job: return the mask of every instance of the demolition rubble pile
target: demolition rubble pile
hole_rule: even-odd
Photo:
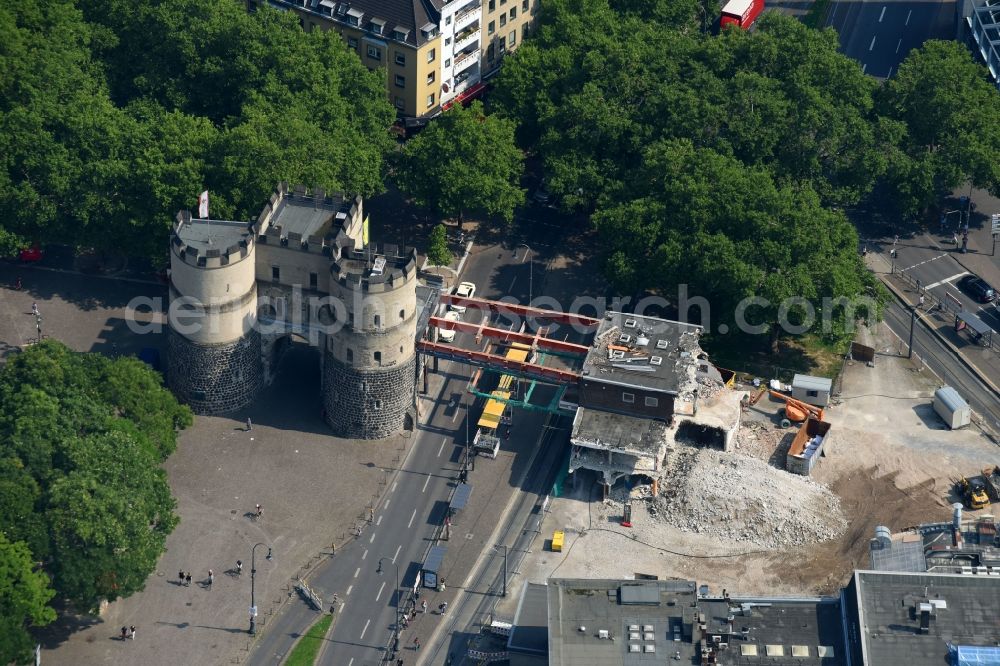
[[[649,501],[648,510],[659,519],[683,531],[716,536],[724,540],[770,549],[814,543],[837,537],[847,528],[838,498],[824,486],[809,479],[777,469],[758,459],[740,454],[680,445],[668,453],[668,469],[660,485],[660,495]]]
[[[744,420],[740,425],[737,435],[735,448],[740,454],[760,459],[768,462],[777,450],[782,447],[786,451],[796,433],[787,429],[779,429],[770,424],[757,421]]]

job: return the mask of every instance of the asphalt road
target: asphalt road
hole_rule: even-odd
[[[841,52],[860,63],[867,74],[880,78],[890,78],[909,51],[920,46],[928,39],[950,39],[954,37],[950,17],[954,11],[954,2],[943,2],[938,0],[893,2],[882,0],[834,0],[828,14],[827,25],[836,29],[840,36]]]

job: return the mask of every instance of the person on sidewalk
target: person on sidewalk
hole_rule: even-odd
[[[252,424],[251,419],[249,416],[246,421],[246,431],[248,432],[252,431]]]
[[[427,602],[428,601],[424,600],[421,603],[421,612],[425,614],[426,614],[427,610]]]
[[[129,633],[131,640],[135,640],[136,634],[136,627],[132,624],[129,629]]]
[[[192,582],[192,574],[189,572],[187,572],[185,578],[187,587],[188,586],[190,586]]]
[[[922,293],[919,297],[918,304],[918,309],[922,309],[924,307],[925,301],[925,297]]]
[[[208,572],[208,585],[210,589],[213,584],[214,582],[214,574],[213,570],[210,569]]]
[[[122,625],[121,630],[121,640],[124,641],[127,639],[128,635],[128,628]]]
[[[414,642],[413,640],[414,648],[415,650],[419,651],[420,647],[420,644],[419,637],[414,637]]]
[[[241,560],[237,560],[236,565],[236,572],[238,576],[242,574],[242,572],[243,564]]]

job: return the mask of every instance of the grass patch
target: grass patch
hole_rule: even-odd
[[[822,27],[825,22],[827,12],[829,8],[831,0],[814,0],[808,11],[803,19],[803,23],[810,28],[818,29]]]
[[[297,643],[285,662],[285,666],[313,666],[327,632],[333,620],[333,614],[324,614],[307,632]]]
[[[737,372],[767,379],[776,378],[788,383],[796,373],[833,378],[839,371],[850,344],[832,345],[813,333],[791,338],[782,338],[779,342],[778,353],[772,353],[769,347],[767,336],[706,336],[702,345],[714,364]]]

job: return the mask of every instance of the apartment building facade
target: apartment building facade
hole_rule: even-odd
[[[296,12],[304,30],[336,30],[369,69],[385,69],[387,96],[402,117],[429,118],[457,103],[473,97],[483,90],[485,80],[497,72],[504,56],[518,47],[537,14],[539,0],[248,0],[248,8],[252,11],[265,2],[276,9]]]

